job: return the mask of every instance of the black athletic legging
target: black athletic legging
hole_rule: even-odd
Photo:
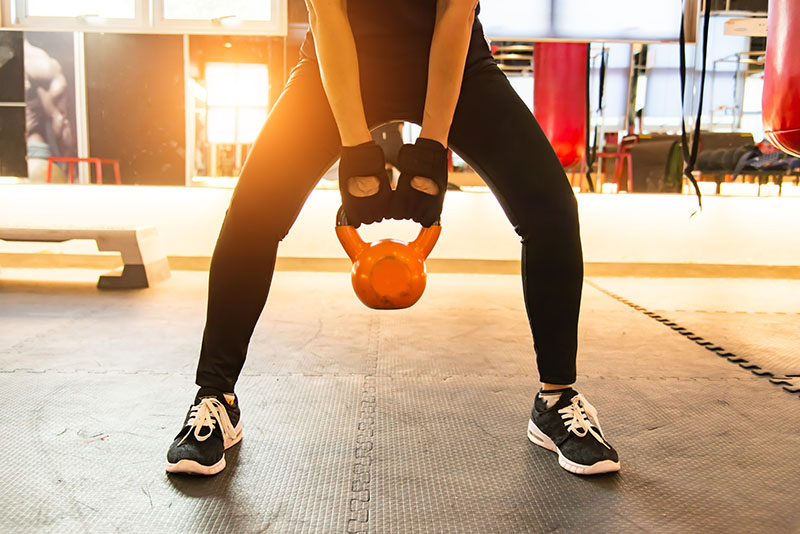
[[[479,173],[494,193],[522,241],[522,275],[524,295],[541,381],[557,384],[572,384],[576,375],[577,328],[583,277],[583,267],[576,200],[560,163],[534,117],[493,61],[482,35],[473,35],[461,90],[449,137],[450,147]],[[279,243],[288,232],[311,190],[340,154],[340,137],[321,82],[318,64],[313,57],[304,56],[292,72],[283,93],[274,106],[251,151],[234,192],[215,249],[210,268],[207,319],[197,373],[197,384],[231,393],[243,366],[251,336],[267,298]],[[397,119],[421,124],[427,80],[427,48],[398,54],[360,54],[361,86],[369,128]]]

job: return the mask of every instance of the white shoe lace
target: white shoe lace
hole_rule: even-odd
[[[179,443],[183,443],[189,435],[193,433],[195,438],[199,441],[204,441],[211,436],[215,428],[215,425],[218,421],[224,438],[231,438],[235,437],[236,432],[230,421],[225,405],[217,399],[212,397],[200,398],[200,402],[192,407],[189,418],[186,425],[194,428],[193,432],[189,431]],[[209,427],[206,434],[201,433],[202,427]]]
[[[590,434],[607,448],[611,449],[604,439],[597,415],[597,411],[585,398],[582,394],[577,394],[571,400],[571,404],[557,411],[561,415],[568,432],[571,432],[579,437],[583,437]]]

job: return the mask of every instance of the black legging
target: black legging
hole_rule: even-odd
[[[524,297],[532,331],[541,381],[567,385],[575,381],[578,319],[583,277],[583,267],[576,200],[561,165],[534,117],[495,64],[481,35],[473,35],[461,90],[449,136],[450,147],[479,173],[494,193],[522,241],[522,273]],[[248,344],[268,295],[279,242],[288,233],[306,199],[324,173],[338,158],[341,144],[337,127],[322,86],[317,62],[306,55],[293,70],[283,92],[273,108],[250,153],[231,200],[211,261],[207,317],[196,380],[198,385],[232,392],[245,360]],[[369,128],[397,119],[421,124],[427,80],[427,48],[394,55],[360,55],[361,87]]]

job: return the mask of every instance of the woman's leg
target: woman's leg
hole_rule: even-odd
[[[213,388],[223,392],[232,392],[244,363],[250,338],[266,301],[273,273],[278,244],[290,229],[307,197],[322,175],[339,156],[340,140],[337,128],[321,83],[317,63],[304,59],[293,71],[282,95],[273,108],[249,155],[234,192],[213,254],[210,271],[207,318],[196,379],[198,386]]]
[[[522,274],[525,303],[532,332],[541,382],[551,384],[573,384],[576,374],[577,329],[583,277],[583,265],[576,200],[559,160],[532,114],[496,66],[466,73],[450,134],[450,144],[487,182],[522,240]]]

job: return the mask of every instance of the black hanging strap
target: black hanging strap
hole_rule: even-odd
[[[604,91],[606,72],[607,67],[606,60],[606,48],[603,44],[601,54],[601,62],[599,74],[599,87],[598,106],[597,110],[598,116],[602,116],[602,112],[604,105]],[[592,148],[592,163],[596,160],[598,141],[599,126],[596,122],[594,132],[594,140]]]
[[[684,16],[681,21],[680,36],[680,67],[681,89],[681,103],[682,149],[684,164],[683,174],[690,180],[695,189],[700,209],[702,209],[702,200],[699,186],[692,173],[697,159],[701,128],[706,70],[711,4],[711,0],[705,0],[702,53],[702,68],[698,109],[691,149],[689,149],[685,118],[686,66],[685,12],[686,3],[684,1]]]
[[[591,59],[591,45],[587,44],[586,94],[586,147],[585,151],[586,169],[586,176],[590,191],[594,192],[594,185],[591,176],[591,171],[596,159],[598,140],[598,125],[595,125],[594,132],[594,142],[590,144],[590,130],[591,122],[590,99]],[[601,56],[601,61],[599,77],[598,115],[602,112],[604,96],[604,90],[606,70],[606,54],[605,45],[603,45]]]
[[[586,121],[585,148],[584,158],[585,164],[585,174],[590,192],[594,192],[595,188],[591,176],[591,171],[593,162],[591,157],[590,138],[591,113],[590,104],[590,86],[591,64],[590,49],[591,45],[587,42],[586,77],[585,75]]]

